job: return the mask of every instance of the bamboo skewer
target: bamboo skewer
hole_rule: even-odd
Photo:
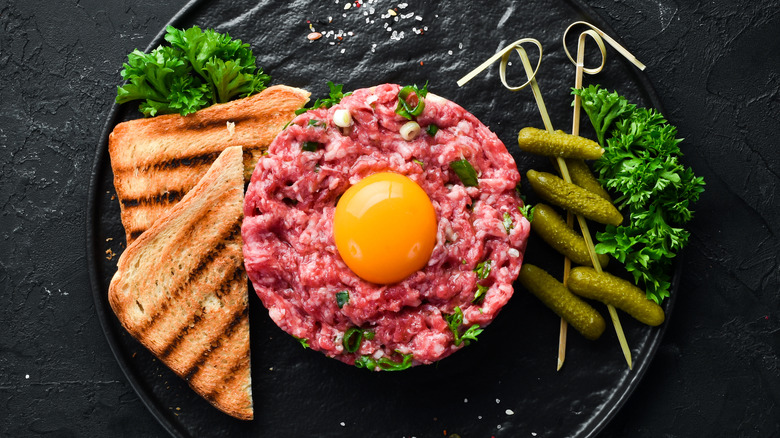
[[[550,133],[554,130],[535,76],[541,63],[542,47],[538,40],[525,38],[511,44],[495,54],[457,82],[458,86],[462,86],[501,57],[500,78],[504,86],[511,91],[517,91],[530,85],[546,130]],[[624,48],[598,28],[586,22],[578,21],[570,25],[563,34],[564,48],[568,58],[576,65],[575,88],[582,89],[583,73],[594,74],[602,70],[606,61],[605,41],[613,47],[641,70],[646,67]],[[518,51],[528,80],[520,86],[512,87],[506,82],[506,67],[512,50]],[[585,39],[590,35],[598,45],[602,55],[602,62],[598,68],[584,68],[584,55]],[[632,369],[632,357],[615,307],[608,304],[608,309],[622,350],[628,366]],[[594,269],[598,272],[602,272],[601,266],[596,255],[592,238],[585,218],[580,215],[576,215]],[[565,43],[566,36],[571,28],[578,24],[582,24],[592,28],[581,33],[578,40],[577,61],[573,60]],[[558,358],[557,370],[561,369],[565,360],[566,341],[568,324],[562,318],[560,326]],[[575,94],[572,130],[573,135],[579,135],[581,107],[581,98]],[[533,68],[522,43],[534,43],[539,50],[539,59],[535,68]],[[571,184],[571,179],[564,159],[557,156],[556,161],[563,180]],[[566,286],[571,266],[571,261],[565,257],[563,282]],[[573,214],[567,212],[567,224],[573,225]]]

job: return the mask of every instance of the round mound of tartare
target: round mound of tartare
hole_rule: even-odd
[[[397,369],[438,361],[471,342],[497,315],[513,294],[512,284],[520,270],[530,225],[517,208],[523,205],[515,190],[521,178],[513,159],[496,135],[459,105],[430,93],[401,93],[407,105],[399,105],[399,85],[386,84],[353,92],[331,107],[310,110],[296,117],[275,139],[254,170],[245,199],[242,231],[246,270],[258,296],[277,325],[312,348],[344,362],[371,369]],[[401,174],[418,185],[427,195],[436,213],[432,249],[423,266],[397,282],[381,284],[363,279],[348,266],[334,240],[334,217],[339,201],[349,188],[378,173]],[[403,228],[375,229],[377,236],[402,241]],[[416,122],[420,130],[409,130],[410,121]]]

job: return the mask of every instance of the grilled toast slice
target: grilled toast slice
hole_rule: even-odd
[[[138,340],[215,407],[236,418],[249,420],[253,418],[251,386],[247,279],[243,264],[241,226],[243,216],[244,172],[241,147],[235,146],[225,149],[198,183],[123,252],[118,261],[118,269],[109,286],[109,303],[122,325]]]
[[[203,109],[186,116],[174,114],[134,120],[118,124],[109,137],[109,151],[115,187],[120,204],[122,220],[128,245],[152,225],[154,221],[174,205],[197,183],[220,153],[228,146],[243,146],[244,179],[248,182],[260,156],[275,137],[294,116],[295,110],[301,108],[308,100],[310,92],[280,84],[266,89],[256,95]]]

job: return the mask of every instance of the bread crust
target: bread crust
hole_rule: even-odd
[[[177,374],[186,380],[194,390],[223,412],[240,419],[251,420],[253,416],[251,384],[247,279],[244,269],[240,228],[243,216],[244,181],[243,156],[241,146],[231,146],[223,151],[196,185],[177,203],[162,214],[150,228],[128,246],[119,259],[117,272],[112,279],[108,294],[109,302],[120,323],[138,340]]]
[[[173,114],[128,121],[118,124],[109,136],[109,151],[115,187],[120,204],[122,222],[125,229],[127,244],[131,243],[177,202],[197,183],[220,153],[227,147],[239,146],[243,148],[244,179],[248,181],[260,156],[275,137],[294,116],[294,112],[307,102],[310,95],[309,91],[277,84],[255,95],[226,103],[214,105],[186,116]]]

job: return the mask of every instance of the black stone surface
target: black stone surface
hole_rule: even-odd
[[[707,180],[707,190],[698,205],[676,304],[661,346],[636,392],[600,435],[604,437],[780,436],[780,337],[777,198],[780,120],[780,8],[768,0],[743,5],[736,2],[612,1],[587,1],[643,61],[670,120],[685,138],[685,161]],[[181,0],[165,3],[136,1],[0,2],[0,146],[3,158],[0,185],[0,295],[0,436],[165,436],[165,431],[146,410],[116,364],[97,319],[89,283],[85,247],[86,195],[96,147],[118,79],[118,70],[128,51],[145,47],[185,2]],[[278,32],[301,32],[299,22],[278,22]]]

